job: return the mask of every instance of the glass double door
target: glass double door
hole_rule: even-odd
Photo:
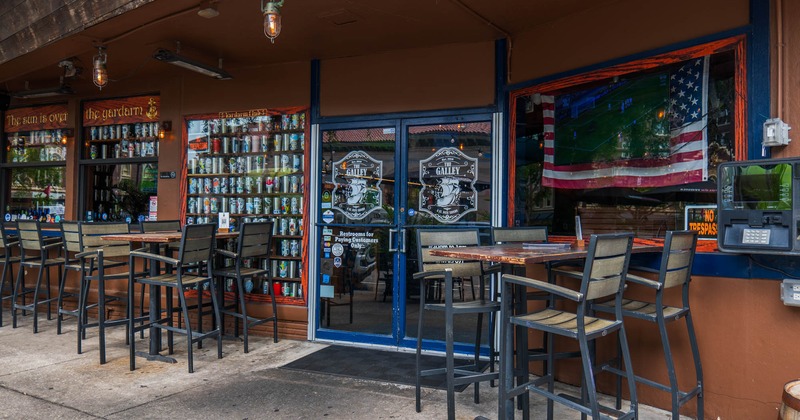
[[[487,232],[491,222],[492,126],[491,115],[477,115],[469,117],[397,120],[365,124],[319,127],[320,167],[318,231],[320,235],[318,288],[315,337],[322,339],[414,348],[416,342],[419,314],[419,284],[412,277],[418,270],[416,239],[418,229],[480,228]],[[443,349],[444,317],[426,314],[423,332],[425,348]],[[456,328],[456,340],[473,344],[476,332],[474,320],[464,319],[464,328]],[[463,282],[454,292],[457,299],[469,300],[480,294],[471,283]],[[481,341],[487,341],[485,321]]]

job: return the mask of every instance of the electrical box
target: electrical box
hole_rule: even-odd
[[[784,279],[782,282],[780,297],[785,306],[800,306],[800,280],[796,279]]]
[[[725,252],[800,255],[800,174],[800,157],[789,159],[769,159],[749,161],[727,162],[719,165],[717,178],[718,224],[717,232],[718,248]]]
[[[788,145],[791,140],[789,137],[790,126],[778,118],[774,118],[766,120],[763,126],[763,135],[762,144],[765,147],[780,146]]]

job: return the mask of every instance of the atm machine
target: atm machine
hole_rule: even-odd
[[[718,203],[718,247],[720,251],[745,254],[800,255],[800,164],[800,158],[727,162],[719,165],[717,199]]]

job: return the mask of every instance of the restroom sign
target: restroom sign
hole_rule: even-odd
[[[420,179],[422,186],[419,197],[419,211],[429,214],[439,221],[445,223],[452,223],[460,219],[469,212],[477,211],[477,191],[475,187],[478,170],[478,159],[469,157],[456,148],[449,147],[438,150],[428,158],[420,162]]]
[[[382,161],[374,159],[364,151],[352,151],[343,158],[335,163],[332,169],[332,173],[334,185],[333,194],[333,209],[343,213],[348,219],[355,220],[363,219],[370,213],[380,208],[382,201],[382,192],[379,186],[382,178]]]

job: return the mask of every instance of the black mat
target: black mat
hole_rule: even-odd
[[[415,354],[354,347],[332,345],[283,366],[282,368],[287,369],[349,377],[410,385],[415,385]],[[446,389],[445,374],[422,378],[422,386],[429,388]],[[422,355],[422,369],[445,367],[445,358],[441,356]],[[456,359],[455,366],[471,364],[471,360]],[[456,391],[460,392],[466,389],[468,385],[456,386]],[[488,367],[488,362],[483,361],[483,368]]]

